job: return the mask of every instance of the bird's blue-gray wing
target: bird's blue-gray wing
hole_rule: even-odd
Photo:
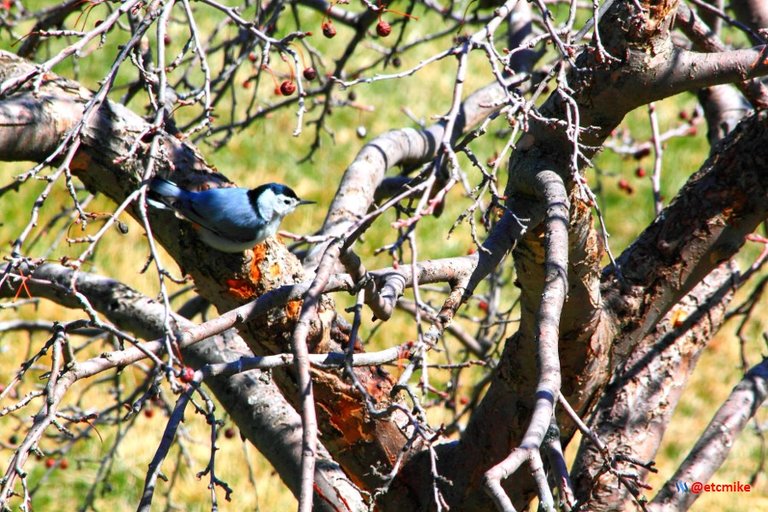
[[[257,230],[260,226],[259,219],[254,212],[247,194],[247,189],[239,188],[220,188],[197,192],[187,192],[182,196],[175,199],[173,207],[182,215],[191,221],[224,238],[236,241],[248,241],[254,238]]]

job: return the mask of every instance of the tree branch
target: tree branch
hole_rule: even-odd
[[[648,508],[652,512],[688,510],[700,495],[693,492],[680,492],[677,486],[678,482],[709,482],[717,469],[722,465],[734,445],[735,440],[768,397],[768,360],[764,359],[762,362],[750,369],[741,381],[734,387],[732,392],[719,409],[689,454],[674,474],[664,485],[659,493],[653,499]]]
[[[539,376],[534,406],[529,425],[520,444],[502,461],[485,472],[486,489],[494,500],[498,509],[505,512],[512,512],[516,509],[502,487],[501,482],[519,469],[526,460],[530,465],[535,479],[541,466],[540,450],[554,413],[554,405],[560,393],[561,376],[558,350],[559,330],[562,310],[567,291],[569,204],[565,187],[559,175],[551,171],[542,171],[537,176],[543,201],[549,206],[544,221],[546,233],[544,262],[546,278],[537,315],[536,336]],[[538,483],[540,501],[545,509],[554,509],[554,502],[545,477],[544,484]]]
[[[240,431],[270,462],[291,490],[298,496],[301,461],[301,419],[271,380],[256,369],[233,375],[220,373],[208,377],[205,382],[238,425]],[[28,285],[35,296],[48,299],[69,308],[81,308],[69,287],[73,282],[77,291],[89,300],[92,306],[116,325],[145,338],[155,338],[163,335],[165,310],[162,304],[148,298],[115,280],[84,272],[80,272],[55,264],[44,264],[27,273],[32,279]],[[235,361],[253,355],[240,338],[230,331],[217,336],[209,326],[198,327],[182,317],[174,316],[174,321],[182,333],[197,331],[197,335],[186,336],[181,344],[184,361],[196,368]],[[63,396],[74,382],[98,375],[110,369],[124,367],[144,359],[147,353],[162,354],[166,345],[160,339],[122,350],[100,355],[87,361],[79,362],[59,379],[54,396]],[[315,474],[315,506],[323,510],[340,510],[343,500],[354,510],[367,510],[359,493],[350,485],[338,484],[348,480],[323,447],[318,453],[322,463],[317,466]],[[0,288],[0,297],[13,290],[9,285]],[[17,466],[22,467],[24,460],[17,460]],[[344,364],[342,354],[337,364]],[[290,364],[290,359],[280,364]]]

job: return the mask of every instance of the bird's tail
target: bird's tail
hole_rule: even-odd
[[[168,209],[173,204],[174,200],[178,199],[182,196],[184,191],[176,184],[164,178],[154,177],[148,182],[149,192],[147,196],[147,202],[154,207],[164,209]]]
[[[149,185],[149,190],[158,196],[171,198],[175,199],[180,198],[184,191],[177,185],[171,181],[163,178],[155,177],[150,180]]]

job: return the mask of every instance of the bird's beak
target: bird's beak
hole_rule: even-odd
[[[299,202],[297,206],[302,205],[316,204],[316,202],[315,201],[303,200],[299,200]]]

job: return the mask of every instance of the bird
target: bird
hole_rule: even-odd
[[[217,250],[228,253],[238,253],[254,247],[276,233],[283,218],[301,205],[314,204],[314,202],[300,199],[292,189],[285,185],[277,183],[268,183],[252,189],[230,187],[210,189],[198,192],[185,190],[172,181],[163,178],[155,177],[149,181],[148,203],[153,207],[173,210],[177,216],[192,223],[203,242]]]

